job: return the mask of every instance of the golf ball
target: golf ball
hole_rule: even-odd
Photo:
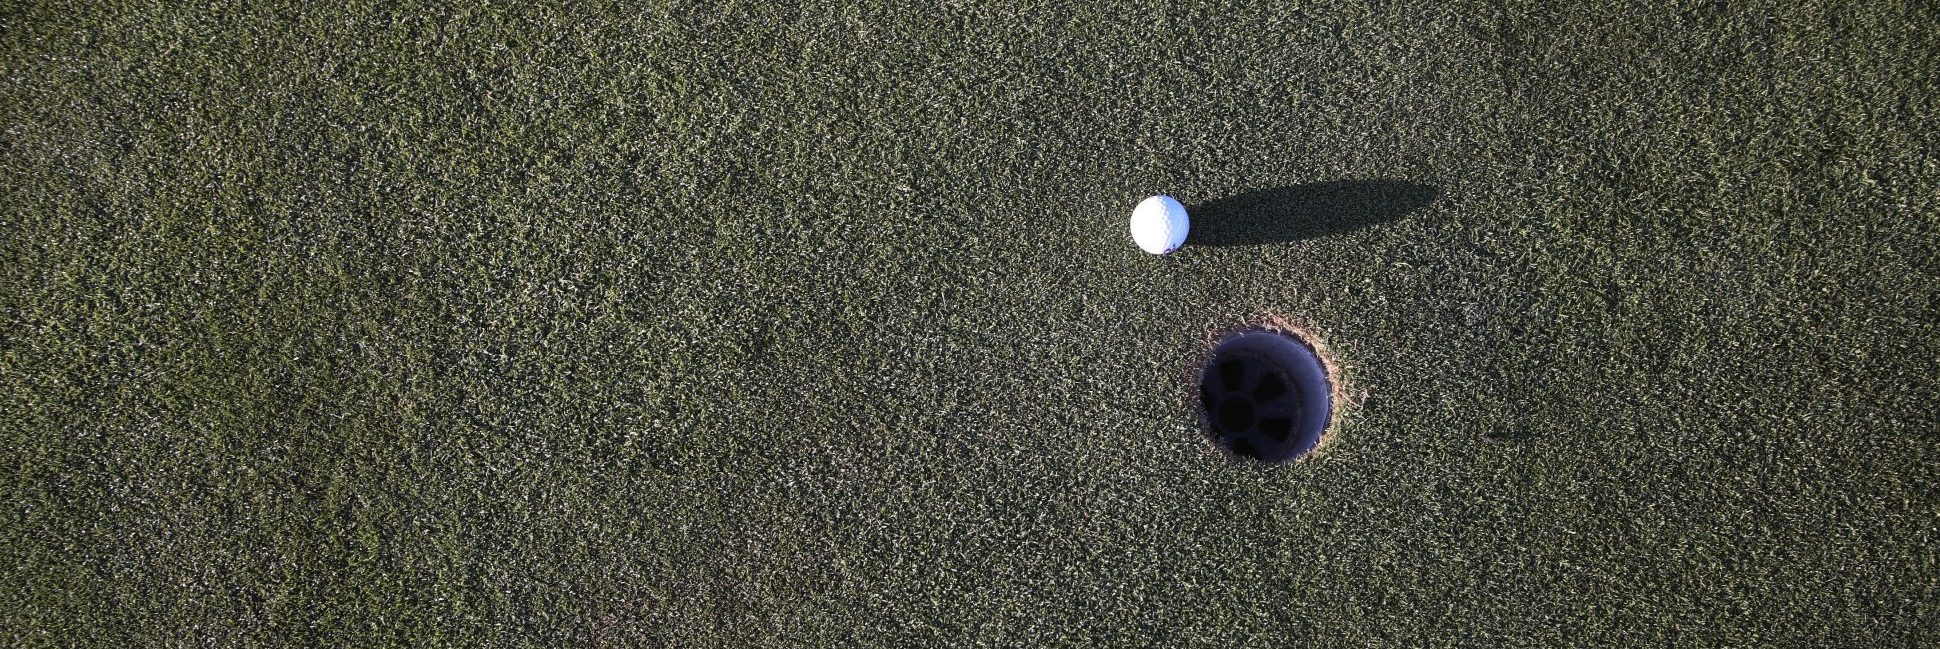
[[[1186,209],[1179,201],[1169,196],[1159,195],[1144,199],[1135,208],[1130,221],[1130,229],[1135,242],[1141,249],[1152,254],[1166,254],[1175,250],[1185,242],[1190,224]]]

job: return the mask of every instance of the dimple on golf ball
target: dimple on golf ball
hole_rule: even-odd
[[[1166,195],[1159,195],[1144,199],[1135,208],[1130,221],[1130,229],[1135,242],[1140,248],[1149,253],[1162,255],[1176,250],[1186,240],[1190,225],[1186,209],[1178,200]]]

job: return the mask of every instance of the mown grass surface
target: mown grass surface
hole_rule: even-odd
[[[187,7],[175,3],[27,4],[0,10],[0,439],[6,512],[0,540],[0,638],[10,645],[242,644],[1089,645],[1917,645],[1940,632],[1936,473],[1940,207],[1938,17],[1931,3],[1803,2],[1559,6],[1555,3],[944,3],[914,7],[400,5]],[[1270,316],[1310,329],[1332,350],[1356,399],[1321,456],[1286,468],[1232,462],[1197,432],[1188,377],[1213,331]],[[1404,215],[1296,237],[1144,256],[1123,229],[1135,200],[1162,191],[1192,204],[1363,181],[1433,197]]]

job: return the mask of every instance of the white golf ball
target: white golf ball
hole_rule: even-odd
[[[1183,244],[1187,237],[1190,223],[1185,207],[1177,200],[1169,196],[1159,195],[1144,199],[1135,208],[1130,221],[1130,229],[1135,242],[1141,249],[1152,254],[1166,254],[1175,250]]]

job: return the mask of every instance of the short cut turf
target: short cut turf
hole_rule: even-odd
[[[1935,158],[1940,21],[1932,2],[1321,2],[707,3],[8,3],[0,23],[0,645],[1242,646],[1912,646],[1940,637],[1936,403],[1940,403],[1940,158]],[[1277,468],[1233,462],[1203,442],[1187,393],[1209,329],[1265,313],[1315,327],[1351,377],[1355,402],[1320,457]],[[1135,249],[1124,225],[1134,203],[1157,192],[1249,224],[1161,259]],[[1353,223],[1272,223],[1271,214],[1336,217],[1352,207]]]

